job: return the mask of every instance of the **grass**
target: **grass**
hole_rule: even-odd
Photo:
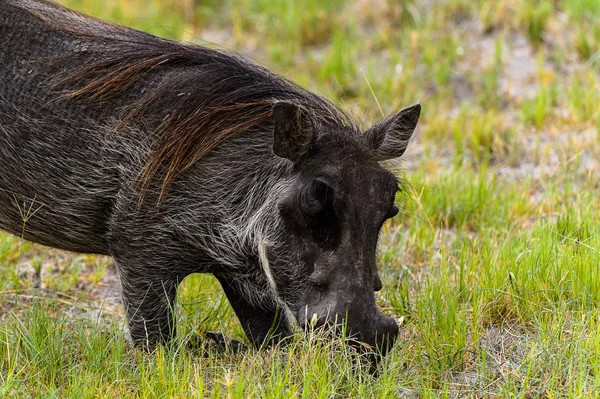
[[[193,274],[182,283],[178,298],[179,339],[175,347],[148,354],[133,349],[123,336],[123,310],[115,298],[113,266],[109,258],[69,254],[34,245],[0,232],[0,398],[38,398],[369,397],[442,398],[446,397],[595,398],[600,390],[600,165],[599,50],[600,0],[535,1],[531,0],[452,0],[425,5],[414,1],[202,1],[118,1],[62,0],[66,4],[102,18],[117,21],[167,37],[201,42],[199,38],[222,38],[221,45],[238,50],[342,104],[366,124],[418,100],[424,107],[418,140],[408,149],[405,163],[408,185],[397,201],[404,206],[400,216],[384,226],[381,236],[379,268],[385,288],[376,297],[383,311],[402,320],[401,337],[374,379],[365,365],[342,341],[308,333],[286,346],[234,355],[203,341],[198,349],[187,348],[198,333],[213,330],[244,341],[243,333],[215,278]]]

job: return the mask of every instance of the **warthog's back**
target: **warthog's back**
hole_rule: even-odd
[[[195,188],[202,197],[194,202],[203,203],[214,201],[213,192],[226,192],[230,200],[240,194],[234,189],[250,176],[257,174],[271,175],[269,167],[282,162],[274,157],[269,144],[272,140],[271,110],[274,99],[292,101],[310,109],[314,119],[324,125],[336,125],[346,119],[343,113],[323,99],[235,55],[198,46],[175,43],[135,30],[102,22],[42,0],[0,0],[0,224],[0,228],[34,241],[75,251],[105,253],[116,198],[133,197],[131,186],[141,182],[143,187],[161,170],[165,176],[160,198],[174,180],[202,158],[206,170],[223,170],[227,164],[230,172],[219,174],[223,179],[217,181],[212,175]],[[206,156],[218,145],[230,147],[225,156]],[[256,131],[241,142],[227,139],[250,129]],[[237,185],[230,184],[234,173]],[[257,164],[265,171],[256,172]],[[126,184],[128,193],[120,191]]]
[[[106,135],[100,126],[97,112],[81,108],[64,100],[63,95],[52,88],[61,71],[60,57],[87,47],[86,38],[50,26],[51,21],[65,21],[76,26],[79,17],[53,5],[34,1],[16,1],[0,0],[0,228],[34,241],[74,251],[106,253],[107,222],[119,184],[110,155],[104,142]],[[107,25],[91,20],[97,29]]]

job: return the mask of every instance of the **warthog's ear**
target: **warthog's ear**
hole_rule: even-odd
[[[277,156],[288,159],[294,162],[298,161],[309,149],[313,141],[314,135],[314,127],[307,112],[297,105],[278,100],[273,106],[274,131],[273,152]]]
[[[377,159],[380,161],[401,157],[406,149],[409,141],[417,125],[419,119],[421,108],[421,104],[416,104],[400,111],[394,115],[379,122],[370,128],[365,133],[365,138],[367,145],[372,151]]]

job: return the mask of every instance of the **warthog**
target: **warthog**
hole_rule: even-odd
[[[374,292],[383,288],[376,267],[377,240],[382,223],[399,212],[394,203],[399,181],[379,163],[403,155],[420,116],[420,105],[411,106],[361,132],[350,116],[328,101],[235,54],[166,40],[135,30],[102,22],[44,0],[0,0],[0,228],[30,241],[71,251],[113,256],[120,277],[130,333],[134,342],[148,348],[174,338],[173,304],[178,284],[190,273],[211,273],[218,279],[250,341],[257,346],[289,335],[298,327],[344,323],[347,335],[385,354],[399,332],[394,319],[383,315],[376,305]]]

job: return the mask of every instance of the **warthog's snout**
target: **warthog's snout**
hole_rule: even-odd
[[[393,346],[399,332],[399,328],[395,319],[385,316],[376,308],[366,317],[361,317],[359,312],[356,313],[351,311],[339,312],[332,311],[330,307],[328,310],[321,309],[320,311],[315,308],[306,307],[298,313],[298,321],[305,330],[316,329],[320,329],[327,330],[331,328],[337,333],[345,332],[345,336],[350,344],[365,352],[374,352],[379,355],[385,356]]]

